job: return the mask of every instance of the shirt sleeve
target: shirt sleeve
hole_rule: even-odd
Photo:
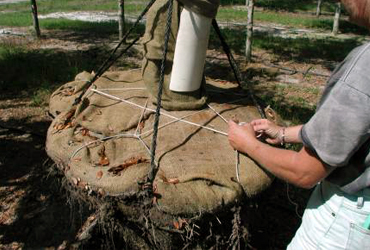
[[[303,127],[300,135],[304,145],[314,151],[323,162],[334,167],[346,166],[353,155],[369,137],[370,117],[370,104],[369,95],[365,93],[348,83],[339,81],[333,88],[311,119]]]

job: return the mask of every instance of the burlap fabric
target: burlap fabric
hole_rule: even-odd
[[[188,8],[192,11],[199,14],[209,18],[215,18],[217,13],[217,10],[219,6],[220,2],[219,0],[178,0],[182,3]]]
[[[154,104],[157,96],[161,62],[163,56],[164,40],[166,27],[168,6],[167,6],[168,0],[157,0],[150,9],[147,15],[146,30],[142,40],[143,48],[143,55],[142,74],[145,84],[151,95]],[[185,110],[198,109],[204,106],[206,102],[206,93],[203,88],[196,91],[184,93],[174,92],[169,90],[170,77],[174,55],[175,45],[179,24],[180,7],[178,2],[174,1],[172,13],[172,20],[170,32],[170,37],[169,41],[163,92],[162,97],[162,107],[168,110]],[[211,1],[200,0],[198,1],[184,1],[185,5],[195,12],[209,16],[214,17],[217,11],[218,1],[210,0]]]
[[[139,70],[120,72],[109,72],[99,78],[84,96],[82,101],[75,109],[69,110],[71,100],[78,96],[79,86],[83,85],[83,81],[78,80],[68,83],[53,94],[50,103],[50,112],[57,115],[48,131],[46,147],[48,155],[62,168],[69,182],[79,188],[105,196],[116,196],[134,193],[140,191],[140,181],[144,180],[150,168],[148,151],[145,146],[151,144],[152,131],[155,107],[147,100],[151,96],[146,89]],[[236,153],[228,144],[227,136],[220,134],[227,132],[227,123],[208,107],[198,111],[162,111],[158,136],[156,159],[160,167],[154,183],[155,203],[162,211],[172,214],[194,214],[203,211],[211,212],[233,203],[242,197],[256,195],[270,185],[273,178],[247,157],[240,155],[240,183],[236,179]],[[235,86],[225,84],[220,85],[208,79],[206,87],[209,94],[209,105],[218,112],[227,120],[234,118],[247,122],[259,117],[257,109],[249,102],[247,97],[235,96],[232,90]],[[175,120],[182,117],[194,125]],[[137,135],[141,134],[141,138],[132,136],[136,130]],[[202,129],[200,125],[208,127]],[[62,91],[66,89],[75,91]]]
[[[73,81],[65,84],[60,87],[51,95],[49,105],[49,112],[54,118],[62,111],[66,111],[71,107],[75,100],[78,94],[82,92],[84,88],[93,77],[94,76],[89,73],[85,71],[78,74]]]

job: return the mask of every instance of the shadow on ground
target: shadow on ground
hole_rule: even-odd
[[[358,46],[363,43],[356,37],[348,39],[338,39],[334,37],[320,38],[315,39],[306,37],[292,38],[274,36],[266,32],[254,32],[253,41],[253,45],[255,49],[258,48],[263,49],[274,55],[276,61],[290,60],[298,63],[301,62],[311,63],[324,62],[337,62],[342,61],[345,57],[354,47]],[[226,41],[236,54],[243,55],[245,51],[245,42],[244,37],[246,37],[245,28],[223,28],[222,33]],[[211,31],[210,48],[221,51],[222,47],[217,35]],[[327,65],[329,70],[333,70],[332,64]]]
[[[25,249],[39,249],[45,247],[57,247],[63,244],[63,242],[73,240],[83,220],[83,215],[77,213],[78,209],[73,207],[71,202],[69,204],[65,193],[61,189],[57,178],[49,172],[52,164],[48,159],[44,149],[45,137],[21,131],[24,129],[7,129],[8,124],[20,123],[14,120],[7,123],[2,122],[0,129],[0,150],[2,153],[0,157],[0,200],[1,204],[0,229],[0,245],[22,247]],[[45,127],[49,126],[48,122],[42,122],[35,124],[21,124],[25,127],[41,128],[36,134],[46,134]]]

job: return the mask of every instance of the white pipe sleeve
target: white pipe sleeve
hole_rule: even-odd
[[[169,89],[178,92],[187,92],[194,91],[200,88],[202,80],[207,48],[208,46],[209,36],[212,19],[203,16],[190,11],[185,8],[182,11],[180,19],[180,24],[175,47],[174,59]]]

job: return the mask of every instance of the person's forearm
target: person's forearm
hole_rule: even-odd
[[[273,174],[277,177],[302,188],[311,188],[319,181],[323,179],[327,174],[328,170],[317,158],[309,154],[303,149],[299,152],[277,148],[256,140],[246,141],[243,152],[256,161],[264,168]]]
[[[302,143],[301,139],[299,135],[300,131],[303,126],[304,125],[299,125],[295,126],[282,128],[282,129],[280,132],[280,136],[282,137],[284,132],[284,142],[287,143]]]

